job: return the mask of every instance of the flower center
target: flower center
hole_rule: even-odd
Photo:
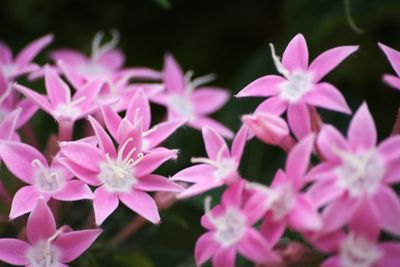
[[[36,159],[34,159],[31,164],[35,169],[34,177],[34,181],[37,188],[38,188],[40,192],[52,193],[53,192],[59,191],[62,187],[64,183],[63,177],[61,176],[61,172],[57,170],[52,170],[44,165],[40,160]]]
[[[184,95],[171,95],[169,98],[169,104],[170,106],[173,110],[175,112],[182,117],[189,120],[193,118],[194,116],[194,109],[193,105],[188,97]]]
[[[214,238],[220,245],[226,248],[231,246],[238,242],[243,236],[245,232],[246,228],[246,219],[240,211],[232,207],[227,208],[227,209],[223,215],[216,218],[211,215],[210,208],[210,204],[211,198],[207,197],[205,201],[206,211],[206,216],[215,227],[216,228]]]
[[[89,77],[96,77],[102,75],[107,75],[109,72],[107,68],[107,67],[95,62],[87,62],[89,63],[79,65],[78,67],[78,71],[82,76]]]
[[[5,78],[8,79],[13,75],[16,69],[15,65],[11,64],[6,64],[8,65],[3,65],[2,67],[2,71]]]
[[[342,165],[336,168],[336,173],[338,177],[338,185],[348,190],[351,196],[356,197],[362,196],[366,193],[370,195],[374,193],[377,189],[384,174],[384,166],[382,160],[374,149],[355,154],[350,153],[336,149],[336,153],[342,159]]]
[[[58,104],[54,112],[54,116],[59,118],[62,119],[69,119],[77,117],[80,113],[81,115],[81,111],[77,106],[78,104],[85,100],[85,97],[82,97],[77,99],[66,103],[62,103]]]
[[[382,258],[382,253],[376,246],[376,245],[359,236],[356,236],[351,232],[343,242],[341,246],[340,260],[342,267],[369,267],[373,265],[381,256]]]
[[[307,73],[300,71],[296,71],[294,72],[288,76],[287,81],[282,83],[280,86],[280,90],[281,90],[280,94],[281,98],[282,98],[289,101],[289,102],[294,103],[301,99],[303,95],[307,93],[310,89],[312,84],[312,80],[310,75]]]
[[[136,148],[131,149],[125,157],[123,155],[127,145],[134,139],[128,138],[118,151],[117,159],[111,159],[109,155],[110,154],[106,154],[106,161],[100,165],[100,172],[98,176],[99,180],[103,183],[106,189],[110,192],[130,192],[132,185],[137,181],[134,175],[134,166],[138,164],[142,158],[144,154],[139,153],[136,159],[131,158],[133,154],[136,150]]]
[[[57,230],[54,235],[50,237],[46,240],[43,240],[35,244],[28,252],[27,257],[30,262],[29,266],[36,267],[58,267],[60,264],[59,260],[60,256],[60,251],[56,247],[52,245],[53,241],[63,232],[62,228],[59,229],[61,230]]]

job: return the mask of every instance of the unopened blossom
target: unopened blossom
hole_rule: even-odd
[[[355,114],[350,124],[346,139],[340,132],[330,125],[323,127],[317,139],[318,150],[323,158],[323,162],[310,171],[308,179],[316,181],[308,192],[317,206],[325,207],[322,213],[323,225],[322,231],[326,233],[336,230],[347,224],[353,224],[357,213],[372,214],[375,220],[370,219],[369,228],[381,228],[395,235],[400,235],[400,202],[398,197],[391,185],[400,181],[400,135],[392,136],[377,144],[377,131],[372,117],[365,102]]]
[[[386,74],[383,76],[383,80],[389,85],[394,88],[398,90],[400,90],[400,52],[396,50],[381,43],[378,43],[379,46],[385,54],[389,61],[392,67],[396,73],[396,75]]]
[[[57,156],[49,166],[48,162],[41,153],[34,148],[26,144],[17,142],[7,141],[0,142],[0,156],[11,173],[12,173],[19,179],[29,185],[21,187],[15,194],[12,203],[9,218],[13,219],[29,212],[35,207],[36,201],[40,198],[47,201],[51,198],[63,201],[72,201],[84,199],[92,199],[93,195],[89,187],[81,181],[74,179],[72,174],[62,165],[57,160]]]
[[[202,85],[215,79],[213,75],[208,75],[191,80],[193,73],[191,70],[184,75],[182,69],[171,55],[166,55],[164,63],[163,78],[165,86],[165,92],[152,97],[152,101],[166,107],[168,112],[168,120],[183,119],[187,121],[187,125],[193,128],[200,130],[205,126],[213,128],[221,135],[227,138],[233,138],[233,132],[215,120],[209,117],[210,114],[215,112],[221,108],[229,99],[229,92],[223,88],[204,86]]]
[[[89,116],[89,120],[97,137],[98,143],[98,147],[92,144],[80,141],[66,142],[60,143],[61,152],[65,156],[64,163],[77,177],[89,185],[96,186],[93,203],[96,223],[99,225],[116,209],[120,201],[132,210],[153,223],[159,223],[160,219],[155,200],[146,192],[163,191],[177,192],[181,191],[181,187],[172,182],[166,178],[152,173],[155,170],[164,162],[172,158],[176,158],[177,150],[158,149],[144,155],[141,150],[141,123],[134,126],[126,119],[121,121],[118,134],[120,142],[118,148],[115,148],[112,140],[101,126],[94,118]]]
[[[12,82],[18,77],[25,74],[29,73],[35,70],[39,69],[39,66],[31,62],[41,50],[42,50],[53,41],[53,35],[49,34],[35,40],[29,44],[17,54],[13,60],[12,50],[4,43],[0,41],[0,72],[7,82],[7,83]]]
[[[243,126],[233,140],[231,151],[228,147],[225,141],[217,131],[209,127],[204,127],[202,131],[203,135],[203,138],[208,158],[191,158],[192,163],[199,163],[195,165],[182,170],[174,175],[171,179],[175,181],[186,182],[193,184],[177,196],[179,198],[185,198],[197,195],[214,188],[219,187],[225,184],[229,185],[241,178],[238,172],[240,162],[247,139],[247,129]]]
[[[155,148],[166,139],[181,126],[185,123],[185,120],[179,119],[162,122],[151,127],[151,114],[150,103],[143,89],[138,89],[131,99],[129,105],[126,111],[126,119],[133,125],[140,123],[142,124],[141,142],[141,146],[140,150],[148,152]],[[106,124],[107,128],[114,139],[119,143],[124,140],[119,139],[118,129],[121,124],[122,118],[109,106],[102,106],[101,109],[105,124]]]
[[[76,259],[88,249],[101,233],[102,229],[94,229],[74,231],[68,226],[63,226],[57,229],[55,220],[53,215],[43,199],[29,201],[34,202],[34,208],[29,216],[26,229],[27,237],[27,241],[11,238],[0,238],[0,260],[14,266],[39,267],[69,267],[66,264]]]
[[[339,64],[347,57],[358,49],[358,46],[343,46],[334,48],[326,51],[321,54],[310,64],[309,63],[307,44],[302,34],[297,34],[290,42],[284,52],[281,60],[276,56],[274,48],[270,43],[273,60],[277,70],[282,76],[272,75],[263,76],[248,85],[235,96],[240,97],[246,97],[251,96],[270,97],[261,104],[263,111],[281,115],[287,110],[287,114],[289,125],[296,136],[300,139],[306,135],[311,131],[311,122],[309,106],[320,107],[348,114],[352,112],[351,111],[339,90],[329,83],[321,82],[321,79]]]
[[[261,227],[261,232],[272,244],[276,244],[282,236],[285,230],[287,225],[293,230],[301,232],[316,231],[320,229],[322,225],[317,209],[310,198],[309,198],[301,191],[306,183],[305,177],[309,166],[315,137],[310,135],[294,146],[288,155],[285,168],[285,171],[279,170],[276,174],[270,187],[255,183],[248,183],[248,189],[254,192],[249,198],[247,208],[257,211],[260,213],[265,214],[263,223]]]
[[[95,112],[98,108],[96,101],[97,96],[103,85],[103,80],[99,79],[93,80],[83,85],[81,89],[71,96],[71,91],[69,87],[53,69],[49,66],[45,66],[45,86],[47,95],[43,95],[38,93],[33,90],[19,84],[13,85],[17,90],[35,102],[43,110],[54,118],[59,123],[59,135],[66,137],[61,139],[70,139],[75,121]]]
[[[79,88],[88,81],[95,79],[101,78],[108,81],[113,81],[119,77],[124,77],[129,71],[131,77],[142,79],[159,80],[161,77],[160,73],[151,69],[145,68],[136,68],[122,69],[125,59],[124,54],[116,48],[119,42],[120,37],[118,31],[112,29],[111,33],[112,37],[110,41],[102,44],[102,41],[104,36],[103,32],[98,32],[95,36],[92,43],[91,54],[89,57],[82,53],[82,52],[71,49],[59,49],[51,53],[51,58],[56,62],[58,66],[74,87]]]
[[[243,195],[245,180],[241,180],[229,186],[223,194],[220,204],[210,210],[210,204],[211,198],[206,198],[205,203],[205,214],[201,219],[202,226],[209,231],[204,234],[197,240],[195,248],[195,257],[197,265],[202,265],[211,258],[213,266],[218,267],[231,267],[235,266],[235,259],[237,253],[256,263],[275,262],[279,261],[279,257],[273,252],[269,240],[265,239],[253,226],[260,218],[260,216],[254,216],[254,210],[244,208],[245,202]]]

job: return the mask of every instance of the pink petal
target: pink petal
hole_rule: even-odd
[[[105,220],[108,217],[117,209],[119,203],[119,199],[116,193],[107,192],[103,185],[102,187],[97,188],[94,193],[93,205],[95,216],[95,220],[97,225],[101,225]]]
[[[286,69],[290,71],[301,70],[307,70],[308,66],[308,50],[306,41],[303,35],[301,34],[297,34],[290,42],[287,47],[283,54],[282,59],[282,63]]]
[[[324,76],[332,70],[351,54],[355,52],[358,48],[358,46],[341,46],[334,48],[330,49],[320,54],[310,65],[309,70],[313,75],[313,81],[316,83],[321,80]]]
[[[121,120],[121,119],[117,113],[110,107],[112,106],[100,106],[101,112],[107,129],[111,135],[116,141],[118,137],[118,128],[120,124]]]
[[[112,157],[116,157],[116,150],[114,145],[111,139],[104,129],[98,122],[96,119],[91,116],[88,116],[88,119],[96,135],[100,148],[105,154],[109,154],[111,158]]]
[[[324,158],[324,159],[332,161],[337,161],[340,159],[334,149],[344,150],[348,150],[347,142],[341,133],[337,129],[330,125],[325,125],[318,134],[317,141],[318,152],[320,152]]]
[[[267,262],[278,261],[279,259],[277,255],[271,251],[270,247],[266,240],[262,237],[260,233],[255,230],[256,229],[248,228],[245,234],[239,242],[238,249],[241,255],[247,258],[256,263],[263,263]]]
[[[181,192],[183,188],[177,184],[176,184],[169,179],[159,175],[154,174],[151,174],[138,178],[138,181],[134,184],[134,188],[144,191],[153,191],[151,192],[158,191],[180,192]]]
[[[351,114],[351,111],[345,99],[339,90],[332,85],[328,83],[321,83],[314,85],[313,89],[303,97],[304,101],[311,105],[328,109],[347,114]]]
[[[171,159],[175,159],[177,155],[178,150],[161,149],[163,150],[152,151],[151,153],[144,155],[142,159],[135,168],[135,176],[140,177],[144,176],[153,172],[154,171],[161,165],[165,162]]]
[[[362,236],[366,238],[370,241],[374,243],[377,241],[380,235],[380,229],[381,225],[380,221],[384,218],[377,217],[374,211],[373,212],[374,207],[371,198],[365,197],[358,206],[356,210],[348,224],[348,228],[357,235]]]
[[[341,261],[339,257],[340,256],[332,256],[330,257],[322,263],[321,267],[343,267],[342,263],[341,265]]]
[[[288,216],[288,222],[290,226],[295,230],[300,232],[317,231],[322,227],[322,222],[316,208],[316,206],[311,203],[310,200],[302,196],[299,196],[294,207],[291,210]]]
[[[32,117],[37,111],[39,107],[37,106],[35,102],[28,98],[21,100],[17,103],[17,108],[21,108],[23,110],[22,111],[18,119],[16,124],[16,128],[19,128],[26,124]]]
[[[337,182],[336,179],[328,179],[326,180],[320,181],[313,184],[308,190],[306,194],[312,199],[313,203],[316,207],[322,207],[340,197],[344,192],[344,190],[336,185]]]
[[[214,170],[215,172],[215,167],[211,166],[207,164],[199,164],[197,165],[191,166],[180,171],[174,175],[171,179],[173,181],[177,181],[190,182],[195,183],[206,182],[208,177],[212,177]]]
[[[35,169],[32,165],[32,161],[36,159],[40,161],[44,166],[48,166],[47,161],[41,153],[34,148],[27,144],[9,141],[10,142],[3,141],[0,145],[0,156],[3,160],[7,167],[13,174],[26,183],[31,184],[34,182],[35,173]]]
[[[400,258],[400,246],[398,243],[394,242],[383,242],[377,246],[384,254],[378,261],[375,266],[384,267],[397,267],[399,266]]]
[[[77,105],[81,110],[85,110],[90,109],[93,104],[97,99],[101,90],[103,87],[104,83],[103,79],[94,79],[87,82],[83,85],[79,89],[73,96],[73,100],[84,99]]]
[[[235,266],[235,262],[236,252],[234,248],[222,248],[218,250],[217,250],[212,259],[212,266],[215,267],[233,267]]]
[[[74,162],[84,168],[91,171],[95,172],[99,172],[99,163],[104,160],[102,155],[99,150],[95,147],[87,143],[76,141],[72,141],[70,142],[62,142],[59,144],[62,153],[70,160]]]
[[[149,129],[150,128],[151,120],[151,113],[150,104],[143,90],[139,89],[137,92],[133,97],[128,108],[126,112],[126,115],[128,119],[133,125],[137,123],[137,119],[142,118],[143,126],[143,130],[145,131]]]
[[[275,75],[268,75],[257,79],[248,85],[237,94],[234,96],[239,97],[258,96],[265,97],[277,95],[280,92],[279,85],[286,80],[283,77]]]
[[[299,143],[295,145],[289,153],[286,162],[285,170],[287,175],[294,185],[297,190],[301,190],[300,189],[304,183],[304,176],[310,164],[310,160],[312,153],[314,144],[315,136],[312,134],[310,134],[299,142]]]
[[[309,110],[307,104],[301,101],[290,105],[289,104],[287,112],[288,122],[290,127],[294,134],[299,140],[301,139],[311,132],[311,120]]]
[[[211,118],[205,117],[199,117],[193,119],[188,122],[188,125],[196,129],[200,130],[204,127],[206,126],[212,128],[222,136],[222,137],[230,139],[234,136],[233,132],[228,128],[217,121]]]
[[[120,200],[129,208],[143,217],[153,223],[156,224],[160,223],[160,218],[156,204],[154,200],[151,196],[144,192],[139,190],[132,189],[131,193],[120,193],[119,196]]]
[[[87,64],[85,63],[80,63],[75,65],[70,63],[64,62],[63,60],[59,60],[55,62],[57,63],[57,65],[66,78],[76,90],[79,90],[84,85],[86,81],[82,75],[80,74],[78,68],[77,70],[78,65],[83,64]],[[87,59],[83,59],[84,61]]]
[[[93,243],[98,237],[102,231],[101,229],[91,229],[89,230],[73,231],[71,232],[63,233],[58,237],[54,243],[55,247],[59,248],[61,254],[60,260],[63,264],[74,260],[86,251]]]
[[[26,256],[30,248],[29,244],[23,241],[17,239],[5,238],[1,238],[0,241],[0,260],[9,264],[21,266],[30,264],[29,263],[29,261]]]
[[[36,202],[35,207],[29,216],[27,223],[27,231],[28,239],[31,244],[35,244],[40,241],[44,241],[51,237],[56,231],[56,223],[53,215],[46,203],[43,199],[36,200],[31,202]]]
[[[334,232],[326,235],[322,235],[319,233],[315,233],[314,238],[312,235],[312,239],[311,241],[312,245],[316,247],[319,250],[327,254],[332,254],[330,253],[338,252],[340,249],[341,245],[346,238],[348,236],[342,231],[336,231]]]
[[[370,112],[366,103],[363,103],[354,115],[351,121],[348,132],[348,136],[349,144],[355,149],[368,149],[376,145],[377,141],[377,134],[375,124]]]
[[[12,220],[18,217],[27,213],[31,212],[34,208],[38,199],[41,197],[40,193],[36,190],[34,186],[25,186],[20,189],[15,193],[11,206],[11,210],[9,216]]]
[[[123,53],[119,50],[115,49],[111,50],[110,50],[102,54],[97,60],[98,63],[106,66],[112,69],[117,69],[123,66],[123,65],[125,61],[125,57]]]
[[[210,114],[215,112],[224,106],[224,104],[228,101],[230,97],[230,93],[226,90],[221,88],[213,87],[201,87],[194,91],[191,97],[194,108],[196,113],[203,115]]]
[[[334,170],[337,166],[338,165],[328,161],[324,161],[326,162],[321,163],[314,167],[310,169],[304,178],[305,182],[310,182],[324,180],[336,178],[336,174],[335,176]]]
[[[237,133],[232,143],[232,149],[231,154],[232,152],[232,157],[238,162],[240,162],[247,140],[248,136],[248,128],[243,126],[242,126]]]
[[[288,106],[288,103],[280,98],[279,96],[273,96],[262,102],[256,109],[254,113],[262,112],[271,113],[278,116],[282,115],[286,110]]]
[[[2,63],[4,65],[10,63],[11,63],[13,57],[11,49],[7,46],[8,45],[1,41],[0,42],[0,63]]]
[[[54,61],[58,61],[62,60],[64,62],[71,65],[78,65],[86,62],[87,60],[86,56],[85,56],[80,52],[70,49],[59,49],[52,51],[50,56],[53,60]]]
[[[221,199],[221,203],[226,207],[228,207],[232,206],[238,208],[239,210],[242,204],[242,196],[245,183],[245,181],[243,180],[239,180],[233,184],[228,187],[223,194]]]
[[[86,169],[71,160],[64,158],[59,158],[58,161],[72,173],[78,178],[83,181],[83,182],[93,186],[99,186],[101,183],[99,179],[97,177],[98,173]]]
[[[52,113],[53,109],[52,105],[49,102],[46,96],[39,94],[36,92],[28,88],[18,84],[16,84],[15,83],[14,88],[22,94],[33,101],[38,105],[46,112],[50,114]]]
[[[209,260],[219,248],[219,244],[215,242],[213,237],[214,233],[215,232],[208,232],[200,236],[200,237],[197,241],[195,247],[195,254],[196,264],[199,266],[203,264]]]
[[[202,129],[202,133],[204,142],[208,157],[213,160],[216,160],[219,155],[222,158],[228,158],[230,157],[230,153],[227,145],[225,141],[221,136],[216,130],[209,127],[205,127]]]
[[[170,136],[173,133],[187,121],[183,120],[175,120],[171,121],[161,122],[147,132],[143,139],[143,142],[144,150],[150,150],[157,146]]]
[[[400,90],[400,78],[397,77],[393,75],[385,74],[383,77],[383,81],[392,87],[398,90]]]
[[[6,116],[0,124],[0,140],[10,140],[12,137],[15,131],[17,121],[22,111],[20,108],[15,110]],[[0,153],[1,156],[1,151]]]
[[[382,156],[386,164],[391,164],[389,163],[396,162],[399,158],[400,160],[400,135],[395,135],[386,139],[379,144],[378,148],[378,152],[380,156]]]
[[[394,191],[390,187],[382,185],[374,195],[373,197],[372,204],[374,206],[374,210],[377,218],[379,218],[382,228],[391,233],[395,235],[400,235],[400,225],[399,221],[400,215],[400,202],[398,197]]]
[[[48,34],[32,42],[23,49],[16,57],[15,64],[20,65],[25,64],[33,60],[34,57],[45,47],[50,44],[53,40],[53,36],[52,34]]]
[[[184,199],[195,196],[199,195],[212,189],[223,185],[223,183],[219,181],[215,181],[214,179],[209,181],[199,182],[195,184],[190,186],[182,192],[177,195],[176,198],[179,199]],[[207,177],[202,177],[205,178],[211,177],[209,176]]]
[[[278,243],[281,238],[283,235],[286,228],[286,224],[285,220],[281,220],[277,221],[273,220],[271,212],[268,212],[265,217],[261,226],[260,231],[263,236],[267,241],[270,245],[271,247]]]
[[[390,63],[398,76],[400,76],[400,52],[396,50],[381,43],[378,43],[379,47],[380,47],[387,57]]]
[[[226,211],[225,207],[219,204],[210,210],[212,217],[215,218],[221,217],[225,212]],[[206,214],[201,217],[201,225],[208,230],[215,230],[215,226],[209,219],[208,214]]]
[[[184,76],[183,72],[181,68],[172,55],[168,54],[167,54],[164,59],[163,79],[166,87],[168,91],[177,93],[181,93],[183,90],[185,86]]]
[[[162,76],[160,72],[149,68],[139,67],[133,67],[131,68],[127,68],[126,71],[131,73],[132,78],[138,79],[151,80],[159,80],[163,77]]]
[[[322,212],[323,227],[322,231],[325,233],[329,233],[339,229],[349,221],[353,215],[357,208],[358,202],[357,200],[349,197],[345,195],[341,197],[324,209],[323,214]]]
[[[45,85],[48,96],[51,102],[55,107],[60,104],[70,103],[71,99],[71,92],[69,87],[52,68],[53,67],[46,66],[45,69]]]
[[[58,200],[65,201],[73,201],[85,199],[93,199],[93,194],[89,187],[84,183],[80,181],[76,180],[71,180],[73,181],[68,181],[66,182],[61,190],[52,194],[52,197]]]

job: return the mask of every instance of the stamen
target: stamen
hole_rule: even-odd
[[[3,102],[4,101],[5,101],[10,94],[14,85],[18,84],[16,83],[15,82],[12,86],[11,83],[7,88],[3,95],[1,96],[0,97],[0,106]]]
[[[203,163],[213,166],[217,168],[221,167],[220,166],[218,162],[208,158],[200,157],[192,157],[191,159],[191,163]]]
[[[51,246],[53,241],[63,233],[63,229],[61,228],[55,232],[52,236],[47,239],[45,248],[44,253],[45,258],[46,262],[46,267],[50,267],[51,265],[52,256],[51,253]]]
[[[273,61],[276,68],[279,73],[283,75],[286,79],[289,79],[290,74],[288,70],[284,67],[280,60],[280,57],[276,55],[274,45],[271,43],[269,43],[269,44],[271,51]]]
[[[110,32],[110,33],[112,37],[110,41],[101,46],[101,42],[104,36],[104,32],[98,32],[95,36],[93,40],[92,47],[92,55],[91,57],[92,61],[96,61],[100,56],[109,51],[115,48],[118,44],[120,39],[120,35],[118,31],[114,29],[113,28]]]
[[[212,215],[211,210],[211,204],[212,198],[211,196],[207,196],[204,200],[204,204],[205,214],[207,218],[214,226],[218,227],[219,224],[220,226],[220,221]]]
[[[154,126],[148,130],[142,133],[142,137],[145,137],[150,134],[154,132],[158,129],[157,125]]]

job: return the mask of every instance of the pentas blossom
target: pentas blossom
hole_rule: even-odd
[[[103,85],[103,80],[99,79],[93,80],[83,85],[81,90],[77,91],[71,98],[71,91],[69,87],[50,66],[46,66],[44,71],[45,73],[45,84],[47,95],[40,94],[24,86],[16,84],[14,87],[28,98],[32,99],[42,109],[49,114],[59,123],[60,129],[59,134],[66,137],[61,139],[70,139],[72,132],[74,122],[94,112],[99,108],[95,100]]]
[[[153,223],[159,223],[160,219],[156,204],[151,196],[145,192],[160,191],[166,191],[177,192],[181,191],[181,187],[161,176],[151,173],[156,169],[164,162],[172,158],[176,158],[177,150],[157,149],[148,154],[144,154],[140,151],[141,133],[141,123],[133,125],[126,119],[121,121],[118,132],[120,143],[117,150],[111,139],[105,131],[95,119],[89,116],[89,120],[92,126],[98,140],[99,147],[81,141],[63,142],[60,143],[61,152],[65,156],[64,163],[79,179],[97,188],[94,193],[93,204],[96,222],[99,226],[116,208],[121,200],[127,207],[136,212]]]
[[[378,43],[379,46],[385,54],[394,70],[396,72],[397,76],[389,74],[385,74],[382,79],[389,85],[394,88],[398,90],[400,90],[400,52],[396,50],[381,43]]]
[[[215,87],[203,87],[202,85],[211,81],[215,78],[211,74],[191,80],[193,73],[190,71],[184,76],[182,69],[171,55],[167,55],[165,58],[163,74],[163,78],[165,86],[165,92],[157,95],[152,98],[153,102],[166,106],[169,120],[182,119],[186,120],[188,126],[201,130],[205,125],[215,129],[220,134],[225,137],[229,138],[233,138],[233,132],[215,120],[207,116],[219,109],[229,100],[229,92],[223,89]]]
[[[10,238],[0,238],[0,260],[15,266],[38,267],[67,267],[66,263],[73,261],[88,249],[101,233],[102,229],[95,229],[74,231],[68,226],[63,226],[57,229],[55,220],[50,210],[43,199],[36,200],[30,200],[35,206],[28,219],[26,230],[28,242],[22,240]]]
[[[276,174],[270,187],[255,183],[249,183],[247,188],[253,192],[248,201],[247,208],[253,210],[265,215],[261,230],[263,234],[272,244],[276,244],[282,236],[287,224],[292,229],[300,232],[317,231],[321,229],[322,223],[316,207],[310,198],[301,191],[306,183],[305,177],[308,169],[314,141],[314,136],[310,135],[305,138],[292,149],[288,155],[284,172],[280,169]]]
[[[148,152],[155,148],[166,139],[181,126],[185,123],[185,120],[177,119],[159,123],[151,127],[151,113],[150,104],[147,97],[142,89],[138,89],[131,99],[125,115],[126,120],[130,122],[133,126],[140,122],[142,124],[142,128],[140,147],[140,151]],[[121,142],[125,140],[120,140],[118,132],[121,124],[122,118],[113,110],[111,106],[102,106],[101,109],[105,124],[110,133],[119,144]]]
[[[314,168],[309,174],[309,179],[315,179],[316,183],[310,188],[309,193],[316,205],[325,207],[322,216],[324,226],[322,231],[326,233],[336,230],[348,223],[352,224],[358,213],[371,213],[376,220],[370,220],[369,228],[381,228],[395,235],[400,235],[400,226],[398,218],[400,218],[400,202],[395,191],[389,186],[400,181],[400,135],[387,138],[377,146],[377,134],[374,122],[365,102],[358,110],[351,121],[346,139],[332,126],[325,126],[321,131],[317,139],[318,150],[324,159],[324,162]]]
[[[11,49],[4,43],[0,41],[0,72],[1,74],[7,82],[13,82],[16,78],[20,76],[31,72],[38,69],[39,66],[31,62],[41,50],[42,50],[53,41],[53,36],[50,34],[37,39],[29,44],[16,55],[14,60]]]
[[[207,152],[208,158],[191,158],[192,163],[201,163],[187,168],[179,172],[172,177],[172,181],[190,182],[192,185],[176,197],[183,198],[194,196],[214,188],[219,187],[225,184],[229,185],[241,178],[238,172],[239,165],[247,138],[247,129],[244,127],[238,132],[233,141],[231,152],[229,149],[224,139],[213,129],[205,126],[202,131],[205,147]]]
[[[258,211],[251,209],[246,209],[243,194],[244,180],[240,180],[229,187],[222,196],[221,203],[210,210],[210,198],[206,198],[206,213],[201,219],[202,226],[209,231],[202,235],[196,243],[195,250],[195,257],[197,265],[202,265],[211,258],[214,267],[231,267],[235,266],[235,259],[237,253],[256,263],[275,262],[279,262],[279,257],[273,252],[270,244],[253,226],[261,217],[253,215]]]
[[[263,111],[281,115],[287,110],[288,123],[296,136],[300,139],[306,135],[311,131],[311,122],[309,106],[321,107],[348,114],[351,113],[350,109],[341,93],[331,84],[324,82],[320,82],[322,78],[338,65],[347,57],[358,49],[358,46],[343,46],[334,48],[326,51],[321,54],[309,65],[308,50],[306,42],[302,34],[298,34],[291,40],[283,54],[282,61],[275,54],[274,46],[271,43],[271,50],[273,59],[277,70],[282,76],[272,75],[268,75],[260,78],[251,83],[239,92],[236,96],[241,97],[255,96],[270,97],[261,104]]]
[[[9,170],[18,178],[29,185],[21,187],[15,194],[12,203],[9,218],[13,219],[31,211],[35,207],[36,201],[40,198],[47,201],[51,198],[63,201],[72,201],[84,199],[92,199],[93,195],[89,187],[81,181],[74,179],[72,174],[63,166],[58,162],[56,156],[50,166],[42,154],[34,148],[26,144],[16,142],[4,141],[0,143],[0,156]]]

